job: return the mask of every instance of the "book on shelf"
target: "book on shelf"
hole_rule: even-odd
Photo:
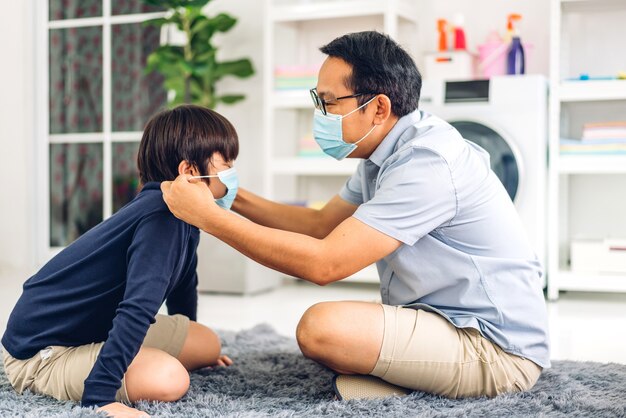
[[[586,123],[583,127],[583,131],[580,139],[574,139],[562,138],[560,141],[560,154],[579,154],[602,155],[626,155],[626,122],[618,121],[616,122],[608,122]]]
[[[583,126],[582,140],[601,140],[610,139],[626,141],[626,122],[617,121],[619,122],[588,123]]]
[[[275,67],[274,76],[274,85],[275,89],[280,91],[289,90],[308,90],[314,87],[317,83],[317,79],[319,68],[319,66],[295,66],[279,66]]]

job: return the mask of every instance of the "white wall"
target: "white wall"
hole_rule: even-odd
[[[36,177],[34,136],[34,28],[33,13],[35,0],[5,2],[0,17],[0,44],[5,62],[0,67],[2,90],[0,97],[0,177],[2,181],[0,212],[0,270],[15,269],[31,269],[34,263],[35,231],[33,209],[35,204],[34,189]],[[232,78],[226,79],[218,86],[221,92],[246,93],[247,100],[234,106],[223,106],[218,109],[234,124],[239,133],[242,151],[238,162],[242,185],[247,188],[259,190],[264,162],[260,160],[262,127],[262,83],[263,1],[214,0],[208,7],[210,14],[225,10],[240,19],[232,32],[217,37],[217,43],[221,46],[220,57],[224,59],[251,58],[257,71],[256,76],[243,80]],[[548,74],[549,1],[543,0],[524,1],[520,0],[450,0],[446,1],[420,0],[419,32],[420,50],[434,50],[437,44],[436,19],[440,17],[451,19],[456,11],[465,14],[467,36],[470,49],[475,50],[477,44],[482,42],[491,29],[504,30],[508,12],[518,12],[525,16],[521,27],[523,39],[535,46],[527,66],[528,72]]]
[[[0,16],[0,39],[3,62],[0,66],[0,177],[2,185],[0,189],[0,272],[5,271],[31,269],[34,263],[34,230],[32,226],[34,206],[33,192],[36,169],[33,132],[34,117],[33,62],[33,40],[34,25],[32,0],[4,2]]]
[[[477,52],[477,45],[484,43],[487,36],[491,31],[496,30],[502,35],[506,30],[507,16],[511,13],[521,13],[523,17],[520,26],[522,42],[533,44],[532,50],[528,52],[526,67],[527,73],[548,75],[549,69],[549,43],[550,1],[546,0],[438,0],[420,0],[419,33],[419,50],[424,51],[436,51],[438,43],[437,19],[442,18],[447,19],[450,23],[457,12],[465,16],[465,29],[468,47],[471,52]],[[416,57],[419,65],[423,62],[420,57]]]
[[[234,105],[222,105],[216,109],[233,123],[238,133],[240,141],[240,154],[237,163],[241,183],[243,187],[254,190],[260,190],[262,186],[262,172],[264,162],[257,157],[262,154],[261,146],[263,130],[262,109],[263,103],[262,92],[263,88],[262,84],[263,30],[262,26],[264,9],[262,1],[239,1],[215,0],[210,2],[207,8],[208,14],[212,15],[222,12],[229,13],[239,20],[232,30],[224,34],[216,35],[215,44],[219,46],[218,58],[222,60],[233,60],[243,58],[250,58],[256,71],[254,76],[244,79],[229,77],[222,80],[218,86],[218,93],[244,93],[247,99]]]

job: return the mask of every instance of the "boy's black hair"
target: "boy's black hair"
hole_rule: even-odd
[[[166,181],[175,179],[178,175],[178,167],[181,161],[185,160],[199,171],[201,175],[208,175],[208,164],[214,152],[219,152],[226,161],[234,161],[238,155],[239,150],[238,137],[235,129],[227,119],[215,111],[197,105],[181,105],[173,109],[162,111],[151,118],[146,125],[143,134],[138,153],[137,162],[141,183]]]
[[[364,93],[368,92],[388,95],[392,106],[392,113],[398,117],[406,115],[417,109],[419,101],[422,83],[422,79],[414,61],[406,51],[388,36],[375,31],[364,31],[344,35],[335,39],[328,44],[320,48],[321,52],[331,57],[340,58],[352,66],[352,74],[345,82],[347,87],[355,93]],[[357,98],[360,106],[371,99],[374,95],[365,95]]]

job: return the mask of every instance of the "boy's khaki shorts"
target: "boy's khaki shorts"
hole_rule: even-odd
[[[27,389],[34,393],[48,395],[60,400],[80,401],[84,390],[84,382],[90,373],[105,342],[101,342],[75,347],[51,346],[44,349],[30,359],[20,360],[14,358],[4,350],[4,367],[9,381],[15,390],[20,394]],[[189,320],[186,316],[180,315],[167,316],[158,314],[155,323],[151,325],[144,339],[142,346],[160,349],[175,357],[179,355],[187,336],[189,325]],[[116,395],[116,401],[120,402],[129,403],[125,381],[122,377],[121,386]]]
[[[422,310],[392,306],[382,305],[384,313],[384,335],[380,356],[371,374],[393,384],[412,389],[442,395],[451,398],[485,396],[492,397],[503,393],[525,391],[533,387],[543,369],[531,361],[505,352],[497,345],[482,337],[478,331],[472,328],[459,329],[438,314]]]

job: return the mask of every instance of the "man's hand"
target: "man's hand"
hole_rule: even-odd
[[[119,418],[123,418],[150,417],[147,413],[127,406],[123,404],[118,402],[114,402],[101,407],[97,409],[97,412],[104,412],[110,417]]]
[[[166,181],[161,183],[161,188],[164,200],[172,213],[178,218],[203,230],[207,219],[211,218],[211,212],[223,210],[215,203],[214,198],[210,190],[204,182],[191,179],[189,174],[181,174],[173,181]]]

